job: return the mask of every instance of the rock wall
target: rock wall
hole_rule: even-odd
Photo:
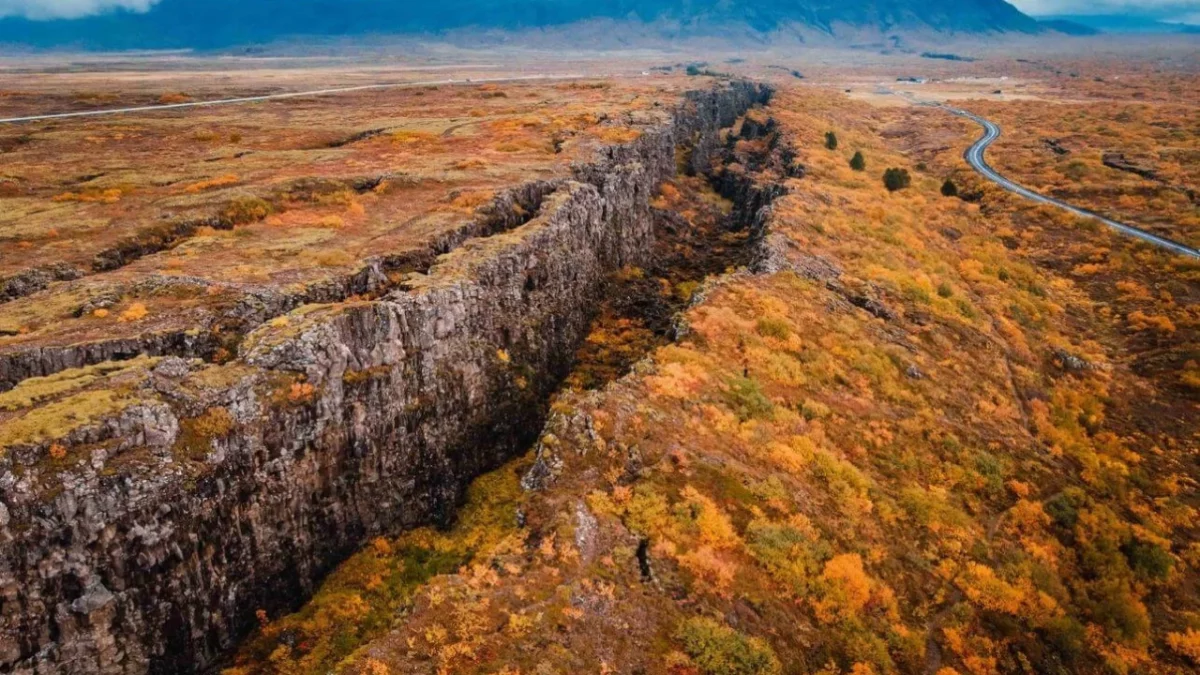
[[[704,169],[719,146],[719,129],[770,94],[766,88],[743,82],[689,95],[667,122],[648,127],[634,143],[608,148],[545,197],[535,218],[510,230],[468,240],[380,300],[302,307],[249,333],[235,362],[218,367],[167,356],[114,376],[110,386],[121,406],[57,439],[8,449],[0,459],[0,672],[128,674],[192,672],[205,669],[254,626],[256,609],[276,615],[301,603],[330,569],[374,536],[418,525],[450,521],[469,480],[530,446],[541,428],[549,396],[565,374],[586,332],[605,276],[622,266],[642,262],[653,236],[648,202],[658,183],[676,172],[676,147],[690,148],[693,168]]]
[[[382,255],[363,260],[355,273],[333,276],[298,289],[282,289],[267,285],[231,284],[223,288],[237,291],[242,298],[228,310],[211,314],[185,329],[136,334],[87,342],[72,341],[59,344],[17,345],[0,347],[0,392],[7,391],[28,378],[48,376],[65,370],[146,355],[211,359],[219,348],[230,348],[246,331],[306,303],[337,303],[352,295],[377,294],[392,286],[389,273],[400,271],[428,271],[438,256],[447,253],[471,238],[489,236],[521,226],[540,210],[542,200],[560,186],[562,181],[531,181],[502,192],[480,210],[475,217],[434,237],[426,246],[400,254]],[[160,277],[107,289],[76,309],[78,315],[90,314],[94,309],[112,307],[128,292],[149,293],[213,288],[213,280],[188,277]],[[220,326],[220,337],[211,329]],[[220,227],[228,230],[233,225],[226,223]],[[376,186],[383,178],[368,183]]]

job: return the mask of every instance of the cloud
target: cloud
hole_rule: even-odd
[[[38,20],[79,18],[119,9],[141,12],[147,11],[160,0],[0,0],[0,17],[17,16]]]
[[[1036,16],[1067,14],[1090,15],[1133,15],[1168,20],[1195,19],[1200,16],[1200,0],[1008,0],[1026,13]],[[0,0],[0,17],[17,16],[40,20],[53,19],[69,19],[90,16],[120,9],[136,12],[146,12],[161,0]]]
[[[1129,15],[1168,19],[1185,16],[1189,14],[1200,13],[1200,0],[1008,0],[1027,14],[1037,16],[1071,14],[1080,15]]]

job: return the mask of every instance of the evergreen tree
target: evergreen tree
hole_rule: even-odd
[[[864,171],[866,167],[865,159],[860,151],[856,151],[849,163],[850,168],[856,171]]]
[[[941,188],[941,195],[948,197],[955,197],[958,195],[958,191],[957,187],[953,181],[949,179],[946,179]]]
[[[898,168],[887,168],[883,175],[883,181],[886,188],[892,192],[903,189],[909,186],[911,182],[911,178],[906,169]]]
[[[838,140],[836,134],[832,131],[828,131],[825,136],[825,144],[827,149],[832,150],[836,150],[838,146]]]

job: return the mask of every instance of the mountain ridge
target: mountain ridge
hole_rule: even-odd
[[[599,0],[591,4],[570,0],[451,0],[418,6],[357,0],[244,1],[240,0],[163,0],[145,13],[118,11],[82,19],[38,21],[20,18],[0,19],[0,44],[46,47],[76,46],[88,49],[217,48],[263,43],[300,36],[328,37],[372,34],[435,35],[464,30],[524,30],[566,26],[593,19],[611,19],[651,25],[659,21],[682,33],[704,34],[743,29],[766,36],[799,28],[835,36],[846,29],[908,32],[961,33],[1035,33],[1043,30],[1037,22],[1003,0],[851,0],[845,3],[828,0],[766,0],[754,3],[744,0]]]
[[[1053,15],[1055,16],[1037,17],[1043,24],[1052,23],[1069,23],[1085,27],[1094,31],[1104,33],[1149,34],[1186,34],[1200,31],[1200,27],[1192,24],[1167,22],[1153,17],[1133,15]]]

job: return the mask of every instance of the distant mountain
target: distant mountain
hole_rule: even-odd
[[[368,34],[415,35],[474,29],[528,30],[564,26],[596,18],[661,27],[674,36],[716,34],[733,28],[763,35],[797,29],[834,35],[856,31],[958,33],[1040,32],[1039,24],[1003,0],[464,0],[413,2],[407,0],[161,0],[144,14],[121,10],[84,19],[39,21],[16,18],[0,19],[0,43],[44,47],[68,46],[97,49],[178,48],[214,48],[265,43],[297,36],[352,36]]]
[[[1171,33],[1195,33],[1200,31],[1200,27],[1186,24],[1165,22],[1151,17],[1125,14],[1127,15],[1070,15],[1039,17],[1041,23],[1045,25],[1052,23],[1068,23],[1087,27],[1099,32],[1108,33],[1152,33],[1156,34]]]
[[[1088,36],[1097,35],[1103,32],[1097,28],[1065,19],[1044,19],[1039,21],[1040,25],[1049,30],[1068,35],[1077,36]]]

